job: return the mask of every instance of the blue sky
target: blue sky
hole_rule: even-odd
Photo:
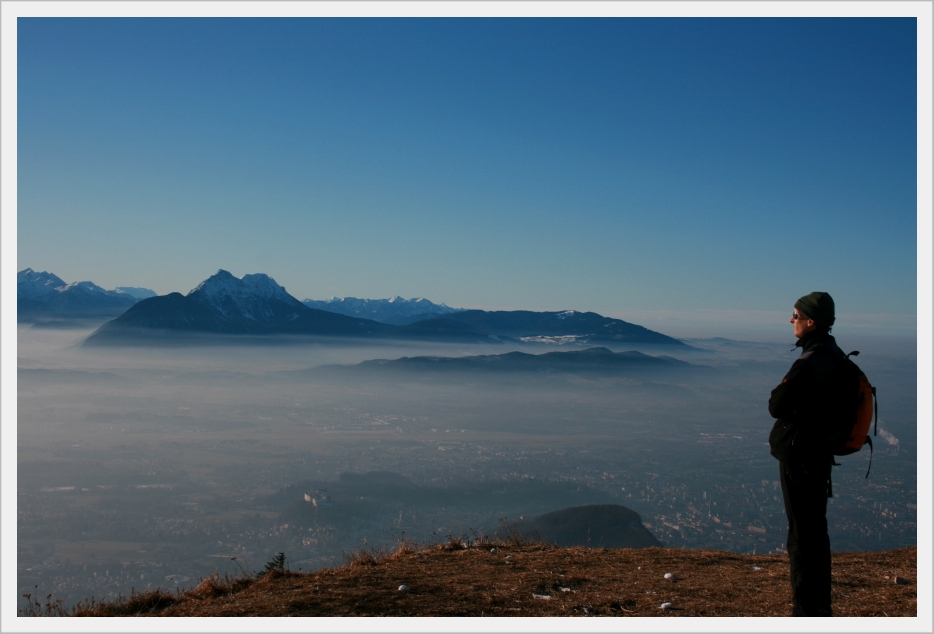
[[[18,29],[18,267],[52,271],[65,280],[186,292],[221,267],[235,274],[266,272],[298,298],[420,296],[451,305],[492,309],[589,310],[648,323],[668,314],[676,331],[696,317],[724,335],[721,319],[755,322],[789,310],[797,297],[814,290],[829,291],[853,324],[913,330],[917,296],[916,24],[914,19],[20,19]]]

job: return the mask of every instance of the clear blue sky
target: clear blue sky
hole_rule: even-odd
[[[66,280],[186,292],[221,267],[235,274],[266,272],[298,298],[421,296],[451,305],[493,309],[590,310],[614,316],[670,311],[688,316],[705,311],[789,311],[796,297],[814,290],[831,291],[842,314],[916,314],[916,20],[912,19],[50,19],[20,19],[18,30],[18,268],[49,270]]]

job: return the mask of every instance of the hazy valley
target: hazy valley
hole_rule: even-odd
[[[67,601],[155,587],[189,586],[205,574],[259,570],[276,552],[285,552],[292,567],[310,570],[343,562],[343,556],[363,547],[390,547],[403,538],[424,543],[493,530],[553,511],[590,504],[620,504],[636,512],[652,535],[665,545],[762,553],[781,551],[785,529],[775,462],[768,454],[766,396],[796,355],[789,346],[714,340],[692,341],[663,368],[620,370],[550,366],[538,371],[402,370],[395,364],[370,360],[443,357],[476,358],[518,350],[527,356],[582,348],[524,344],[517,347],[297,338],[270,344],[88,349],[79,346],[91,331],[19,325],[18,438],[18,562],[20,591],[52,592]],[[879,388],[884,435],[878,438],[870,478],[864,480],[868,451],[846,459],[835,470],[830,514],[832,543],[837,550],[887,549],[916,543],[914,351],[864,342],[860,363]],[[643,347],[646,360],[663,357],[658,350]]]

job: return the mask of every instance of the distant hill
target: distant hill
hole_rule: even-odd
[[[28,268],[17,273],[17,314],[19,319],[103,317],[119,315],[136,303],[141,295],[147,294],[156,295],[152,290],[135,288],[132,293],[119,289],[110,292],[89,281],[67,284],[60,278],[52,273],[35,271]]]
[[[437,315],[443,315],[463,310],[449,307],[443,304],[436,304],[424,298],[413,298],[407,300],[398,296],[387,299],[362,299],[351,297],[333,297],[328,300],[321,300],[305,299],[301,302],[308,307],[354,317],[361,317],[384,323],[396,325],[405,325]]]
[[[601,346],[583,350],[557,351],[539,354],[531,354],[517,351],[494,355],[478,355],[458,357],[424,356],[368,360],[352,366],[324,366],[310,370],[317,373],[338,372],[398,373],[403,372],[412,374],[425,373],[465,372],[482,373],[622,373],[697,369],[699,366],[667,356],[652,356],[635,351],[613,352]]]
[[[639,514],[623,506],[614,504],[603,504],[573,507],[544,514],[533,518],[521,520],[509,529],[532,541],[543,541],[562,547],[577,546],[611,548],[636,548],[657,547],[662,545],[642,523]]]
[[[571,310],[555,312],[467,310],[442,316],[446,320],[462,324],[475,330],[506,338],[513,338],[528,342],[594,344],[629,344],[634,343],[664,345],[680,348],[689,348],[683,342],[646,328],[617,319],[605,317],[596,313]]]
[[[306,306],[348,315],[364,317],[392,325],[415,326],[420,330],[461,328],[471,332],[482,333],[500,340],[552,344],[623,344],[632,343],[670,346],[686,349],[691,348],[683,342],[640,326],[617,319],[604,317],[596,313],[571,310],[551,312],[519,311],[490,311],[463,309],[434,304],[424,298],[407,300],[397,297],[386,300],[375,300],[351,298],[334,298],[326,301],[302,300]]]

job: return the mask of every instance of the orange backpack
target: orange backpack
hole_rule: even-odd
[[[847,455],[857,452],[867,443],[870,448],[870,465],[866,475],[868,479],[872,456],[872,441],[869,435],[869,429],[875,417],[875,426],[872,433],[877,436],[878,412],[876,393],[876,388],[871,385],[863,372],[849,357],[858,355],[860,351],[853,351],[845,356],[843,365],[844,379],[846,385],[841,410],[842,414],[833,441],[833,454],[840,456]]]

